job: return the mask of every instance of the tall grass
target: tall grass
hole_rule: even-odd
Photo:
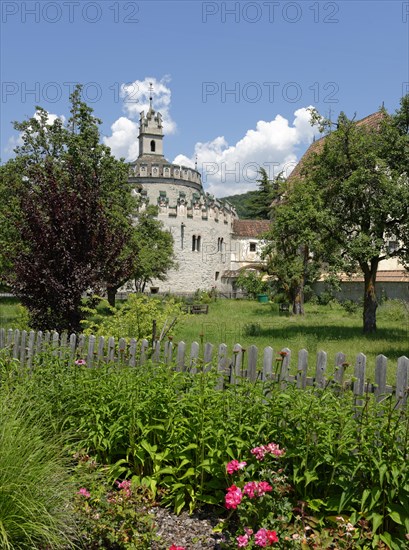
[[[49,427],[33,415],[29,405],[12,394],[6,395],[4,391],[0,395],[0,548],[7,550],[23,550],[38,548],[66,549],[72,547],[70,539],[74,530],[71,511],[72,490],[69,471],[62,455],[61,441],[49,435]]]

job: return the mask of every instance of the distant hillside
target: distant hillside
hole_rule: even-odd
[[[252,219],[251,213],[249,207],[249,203],[258,193],[258,191],[250,191],[246,193],[223,197],[219,200],[227,201],[234,206],[240,219]]]

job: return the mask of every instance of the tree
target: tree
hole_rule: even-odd
[[[409,217],[408,213],[409,195],[409,138],[408,133],[409,101],[407,96],[401,100],[401,106],[395,115],[389,115],[383,107],[378,114],[357,123],[342,113],[338,118],[336,130],[325,136],[322,149],[318,154],[311,155],[302,171],[302,178],[293,182],[293,191],[306,184],[320,211],[319,222],[309,227],[316,232],[330,268],[339,274],[343,272],[349,274],[361,271],[364,277],[363,329],[366,334],[376,331],[376,278],[379,264],[384,258],[395,257],[406,263],[409,258]],[[315,111],[312,118],[321,122],[322,129],[328,128],[329,123]],[[392,250],[387,247],[390,240],[397,244]]]
[[[3,276],[29,311],[32,328],[80,331],[82,295],[85,291],[103,286],[110,266],[118,264],[133,232],[132,216],[136,205],[127,181],[128,167],[122,160],[118,161],[110,154],[110,149],[99,142],[99,120],[93,116],[92,111],[81,99],[81,88],[77,87],[71,97],[71,116],[66,127],[59,118],[51,123],[45,110],[37,106],[35,117],[14,125],[22,134],[23,145],[15,149],[16,157],[2,167],[1,195],[14,196],[14,206],[7,214],[7,232],[3,230],[1,238],[9,243],[9,260],[2,262]],[[119,262],[122,278],[129,266]],[[8,207],[0,206],[3,218]]]
[[[259,172],[260,177],[257,181],[258,183],[258,189],[250,194],[247,203],[248,219],[270,219],[271,209],[271,205],[276,195],[278,188],[282,181],[282,173],[273,181],[269,181],[266,170],[260,167]]]
[[[320,205],[308,181],[300,185],[293,185],[287,182],[281,185],[280,190],[282,197],[280,201],[274,203],[272,209],[272,223],[270,231],[265,236],[267,243],[263,249],[262,256],[267,262],[267,271],[275,280],[280,291],[284,292],[292,307],[293,314],[304,314],[304,287],[316,278],[318,271],[318,258],[321,252],[320,241],[317,237],[317,228],[320,222],[321,212]]]

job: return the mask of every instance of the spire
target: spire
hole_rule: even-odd
[[[151,81],[149,84],[149,99],[150,109],[148,110],[152,111],[153,110],[152,105],[153,96],[152,98],[153,91],[153,86]]]

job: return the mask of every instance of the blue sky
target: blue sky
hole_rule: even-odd
[[[256,188],[255,167],[265,165],[272,177],[282,169],[289,172],[313,138],[314,131],[308,123],[307,106],[314,105],[323,114],[335,118],[341,110],[359,119],[377,110],[382,103],[392,112],[398,107],[400,97],[409,91],[409,1],[304,1],[286,2],[114,1],[60,0],[19,2],[3,0],[1,7],[1,79],[2,83],[0,156],[3,162],[13,155],[12,148],[19,139],[10,122],[32,116],[37,103],[56,116],[68,116],[68,95],[73,82],[84,83],[84,97],[103,121],[101,130],[105,141],[116,155],[131,160],[137,156],[138,112],[146,107],[149,82],[154,82],[154,106],[164,114],[166,133],[164,149],[168,160],[192,165],[197,155],[206,190],[220,196]]]

